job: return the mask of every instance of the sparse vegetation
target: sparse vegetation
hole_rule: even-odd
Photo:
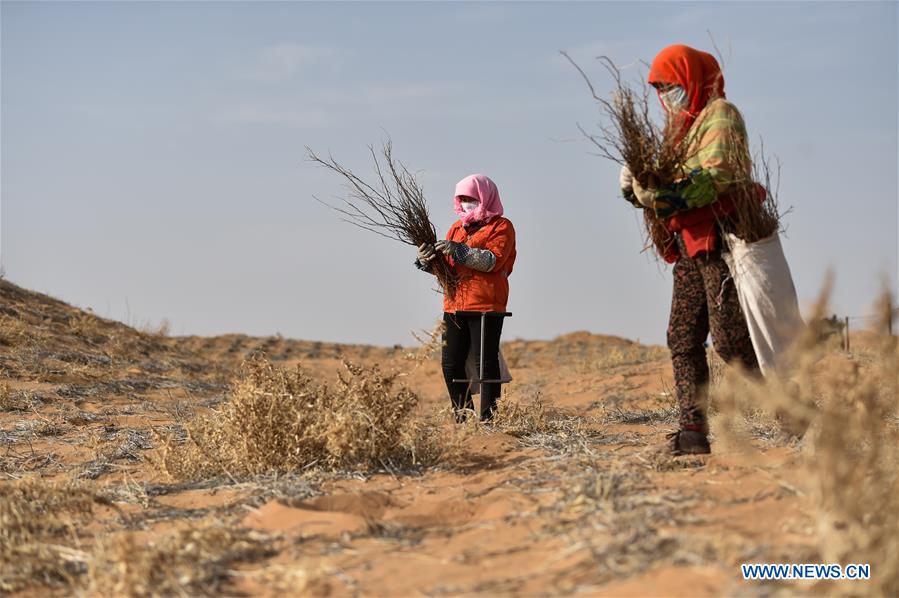
[[[96,503],[110,503],[92,487],[84,483],[67,481],[56,482],[29,478],[0,485],[0,591],[11,592],[35,586],[82,589],[93,595],[131,596],[212,595],[221,593],[223,584],[229,577],[228,565],[236,561],[247,561],[272,554],[274,544],[267,535],[215,522],[182,525],[157,540],[146,541],[133,532],[125,532],[104,536],[95,546],[85,546],[82,530],[93,518]]]
[[[608,348],[597,355],[586,358],[579,364],[577,370],[581,373],[587,373],[596,372],[603,373],[622,366],[632,366],[671,358],[668,349],[660,346],[648,346],[637,343],[631,343],[620,347]]]
[[[415,417],[418,396],[404,386],[395,387],[397,373],[384,373],[376,366],[368,368],[345,364],[346,370],[334,386],[312,379],[300,366],[293,370],[280,369],[261,356],[245,363],[243,376],[234,387],[231,399],[222,409],[187,425],[187,441],[181,444],[169,439],[162,460],[165,469],[176,478],[219,475],[241,476],[275,471],[286,472],[313,468],[333,470],[396,468],[436,464],[453,452],[453,440],[444,446],[445,434]]]
[[[223,584],[231,578],[230,564],[239,561],[252,561],[272,554],[272,539],[263,534],[213,521],[205,523],[183,525],[155,540],[147,541],[132,532],[116,535],[103,541],[92,559],[86,582],[87,591],[92,595],[145,597],[154,596],[206,596],[221,595],[224,589]]]
[[[899,347],[895,336],[887,334],[885,323],[876,340],[876,348],[863,363],[833,353],[825,354],[818,343],[820,335],[811,325],[793,357],[795,367],[791,376],[781,379],[746,378],[739,372],[730,372],[716,392],[721,430],[738,444],[759,435],[766,441],[773,435],[800,440],[805,474],[804,489],[817,507],[817,530],[821,538],[822,562],[864,562],[872,565],[872,585],[881,595],[896,595],[899,590],[899,539],[894,531],[899,528],[899,510],[892,506],[899,491],[899,385],[896,374],[899,369]],[[812,322],[822,322],[824,299]]]
[[[68,318],[68,324],[73,334],[86,340],[90,343],[96,344],[104,342],[107,338],[105,333],[103,321],[91,313],[87,312],[77,312]]]
[[[15,392],[10,387],[8,383],[2,383],[0,386],[0,411],[21,411],[27,409],[29,405],[22,393]]]
[[[66,545],[77,545],[77,529],[90,519],[98,496],[89,486],[75,482],[48,482],[33,477],[0,484],[0,591],[12,592],[34,584],[52,586],[70,585],[73,579],[84,571],[88,560],[87,554]]]
[[[422,336],[422,348],[411,356],[402,350],[272,338],[153,338],[113,322],[93,319],[63,304],[0,281],[3,298],[44,341],[0,346],[0,479],[0,592],[106,595],[313,594],[396,594],[423,590],[433,594],[624,593],[619,582],[641,590],[674,574],[689,584],[696,566],[715,593],[734,595],[758,592],[896,594],[896,510],[890,508],[897,489],[896,337],[854,334],[851,354],[833,343],[804,342],[794,377],[779,381],[745,380],[728,366],[714,362],[712,457],[673,457],[655,449],[677,420],[666,349],[582,332],[547,341],[513,341],[503,345],[516,381],[506,386],[494,422],[453,424],[436,371],[439,331]],[[860,562],[870,561],[874,580],[863,585],[758,585],[731,581],[741,562]],[[405,550],[452,566],[453,579],[387,574]],[[336,381],[330,379],[337,359],[365,364],[343,369]],[[301,360],[306,369],[276,366]],[[237,364],[255,353],[243,371]],[[230,389],[222,380],[238,374]]]
[[[14,346],[19,345],[26,341],[33,333],[25,323],[18,317],[13,317],[5,314],[0,316],[0,345]]]
[[[419,333],[412,332],[413,337],[420,343],[418,348],[405,354],[405,358],[411,362],[416,367],[420,366],[430,360],[441,351],[443,344],[443,335],[445,331],[445,324],[443,320],[438,320],[432,330]]]
[[[171,330],[171,324],[168,319],[163,319],[160,323],[155,325],[149,322],[141,327],[141,332],[145,335],[159,339],[163,339],[169,335]]]

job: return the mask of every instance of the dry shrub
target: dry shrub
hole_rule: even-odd
[[[87,312],[79,311],[74,314],[69,316],[68,321],[69,328],[73,334],[86,340],[90,343],[99,343],[105,341],[107,337],[104,331],[104,324],[102,320],[96,316]]]
[[[2,315],[0,318],[0,345],[13,346],[20,345],[28,339],[30,335],[28,326],[20,318],[7,315]]]
[[[743,173],[743,178],[738,178],[728,188],[726,193],[732,201],[733,210],[726,214],[718,214],[719,227],[724,231],[732,233],[745,242],[752,243],[770,237],[781,230],[781,218],[786,215],[780,213],[777,199],[779,183],[779,162],[773,161],[766,156],[763,143],[754,159],[742,152],[730,155],[725,158],[726,162],[732,165],[735,173]],[[742,144],[736,139],[731,145],[736,148]]]
[[[418,403],[417,395],[405,387],[394,388],[398,374],[381,372],[377,366],[366,368],[348,364],[335,385],[314,380],[299,366],[294,370],[281,369],[259,356],[245,363],[243,376],[234,386],[231,399],[223,408],[188,425],[188,440],[182,444],[167,440],[161,463],[173,477],[184,479],[225,474],[231,476],[303,470],[309,468],[332,470],[362,470],[436,464],[451,454],[457,441],[429,422],[415,417],[414,412]]]
[[[101,542],[94,556],[87,578],[87,587],[89,595],[125,596],[173,596],[220,595],[230,576],[229,566],[235,562],[252,560],[273,554],[271,540],[261,533],[213,522],[202,525],[190,524],[168,533],[157,540],[148,541],[133,533],[126,533]]]
[[[404,355],[405,359],[411,362],[415,368],[431,360],[442,348],[444,343],[443,338],[445,331],[445,322],[439,319],[432,330],[428,331],[422,330],[421,333],[412,332],[413,337],[418,341],[419,347],[413,351],[409,351]]]
[[[27,394],[13,391],[8,383],[3,383],[0,387],[0,411],[22,411],[27,410],[30,406],[30,401],[27,400]]]
[[[171,324],[169,320],[163,319],[160,323],[155,325],[148,321],[142,326],[140,328],[139,332],[155,339],[163,339],[169,336],[171,329]]]
[[[78,545],[76,528],[90,520],[94,504],[99,499],[90,487],[81,483],[68,481],[62,482],[45,481],[38,478],[29,478],[0,485],[0,590],[7,593],[33,585],[64,586],[70,584],[75,577],[83,572],[88,556],[80,551],[60,544],[62,543]]]
[[[864,360],[834,353],[825,354],[817,343],[817,332],[812,325],[797,346],[791,376],[761,381],[730,373],[715,396],[721,411],[716,428],[723,434],[746,444],[746,424],[742,421],[748,405],[762,410],[787,433],[801,435],[806,491],[816,509],[823,562],[870,563],[872,574],[871,586],[865,590],[884,595],[899,595],[899,510],[895,506],[895,498],[899,493],[899,387],[896,374],[899,369],[899,348],[896,337],[887,333],[885,324],[876,350]],[[822,307],[811,322],[821,322]],[[750,411],[750,417],[757,420],[760,413]]]
[[[577,368],[580,373],[603,372],[621,366],[630,366],[659,361],[670,357],[670,353],[667,348],[660,346],[649,346],[635,343],[620,347],[613,347],[604,351],[597,356],[586,359]]]
[[[711,390],[718,386],[723,382],[725,374],[727,370],[727,365],[713,347],[706,347],[706,358],[709,365],[709,383]]]
[[[733,213],[723,218],[722,228],[727,231],[732,232],[741,240],[751,243],[770,237],[781,230],[781,218],[776,197],[776,192],[768,185],[763,185],[764,198],[760,201],[754,194],[759,188],[753,185],[738,187]],[[764,178],[770,178],[767,165],[761,167],[765,173]]]
[[[556,413],[545,399],[538,395],[532,402],[526,404],[505,400],[501,400],[496,414],[491,423],[495,429],[503,433],[518,437],[549,432],[554,428],[554,422]]]
[[[505,399],[501,400],[496,414],[490,424],[491,428],[495,431],[519,438],[524,445],[533,448],[538,448],[556,453],[569,453],[587,449],[591,437],[598,434],[588,427],[595,420],[554,408],[538,394],[530,403],[520,403]]]

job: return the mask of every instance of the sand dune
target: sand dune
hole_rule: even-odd
[[[209,480],[173,480],[153,460],[164,437],[180,438],[189,419],[223,405],[242,360],[260,351],[284,367],[300,363],[316,376],[333,379],[343,359],[405,371],[402,381],[419,394],[421,413],[433,413],[447,402],[435,355],[418,364],[406,357],[410,350],[239,336],[173,338],[139,331],[1,281],[0,364],[4,386],[0,416],[0,474],[7,488],[38,476],[43,484],[73,480],[104,497],[74,532],[51,540],[71,547],[71,561],[92,563],[100,547],[125,536],[145,546],[163,546],[178,530],[210,528],[242,531],[243,549],[195,561],[210,574],[189,586],[186,593],[357,595],[556,595],[569,593],[613,596],[765,594],[801,586],[743,581],[738,566],[744,562],[818,562],[822,552],[799,464],[803,443],[770,427],[759,429],[746,447],[715,441],[713,456],[670,458],[651,450],[676,423],[667,350],[582,331],[546,341],[509,340],[503,348],[515,379],[506,389],[502,405],[545,403],[545,427],[538,429],[476,428],[467,440],[462,461],[413,471],[332,472],[316,470],[249,477],[224,476]],[[76,566],[69,577],[28,577],[21,564],[6,562],[2,569],[7,586],[29,596],[101,587]]]

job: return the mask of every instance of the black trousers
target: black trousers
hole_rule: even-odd
[[[458,420],[462,418],[462,410],[467,409],[475,410],[468,383],[454,383],[453,379],[466,379],[465,363],[470,350],[474,351],[478,370],[482,359],[484,360],[484,378],[495,380],[500,378],[499,355],[500,339],[504,317],[486,316],[484,326],[484,356],[480,356],[481,315],[467,315],[444,313],[445,332],[443,336],[442,367],[448,391]],[[485,421],[492,418],[496,410],[496,404],[501,394],[501,383],[487,383],[480,386],[481,401],[480,418]]]

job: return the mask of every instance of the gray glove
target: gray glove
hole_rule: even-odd
[[[464,244],[453,241],[447,240],[439,240],[434,244],[434,248],[445,255],[451,255],[454,251],[456,246],[462,245]]]
[[[423,264],[426,264],[432,260],[436,256],[435,247],[433,244],[424,243],[419,246],[417,256],[418,261]]]
[[[436,256],[435,248],[433,244],[424,243],[418,247],[417,258],[414,264],[418,269],[428,271],[431,265],[431,262]]]
[[[447,255],[451,255],[456,262],[464,265],[472,269],[484,272],[490,272],[496,264],[496,256],[490,250],[470,248],[467,244],[446,240],[440,240],[435,245],[435,249]]]

